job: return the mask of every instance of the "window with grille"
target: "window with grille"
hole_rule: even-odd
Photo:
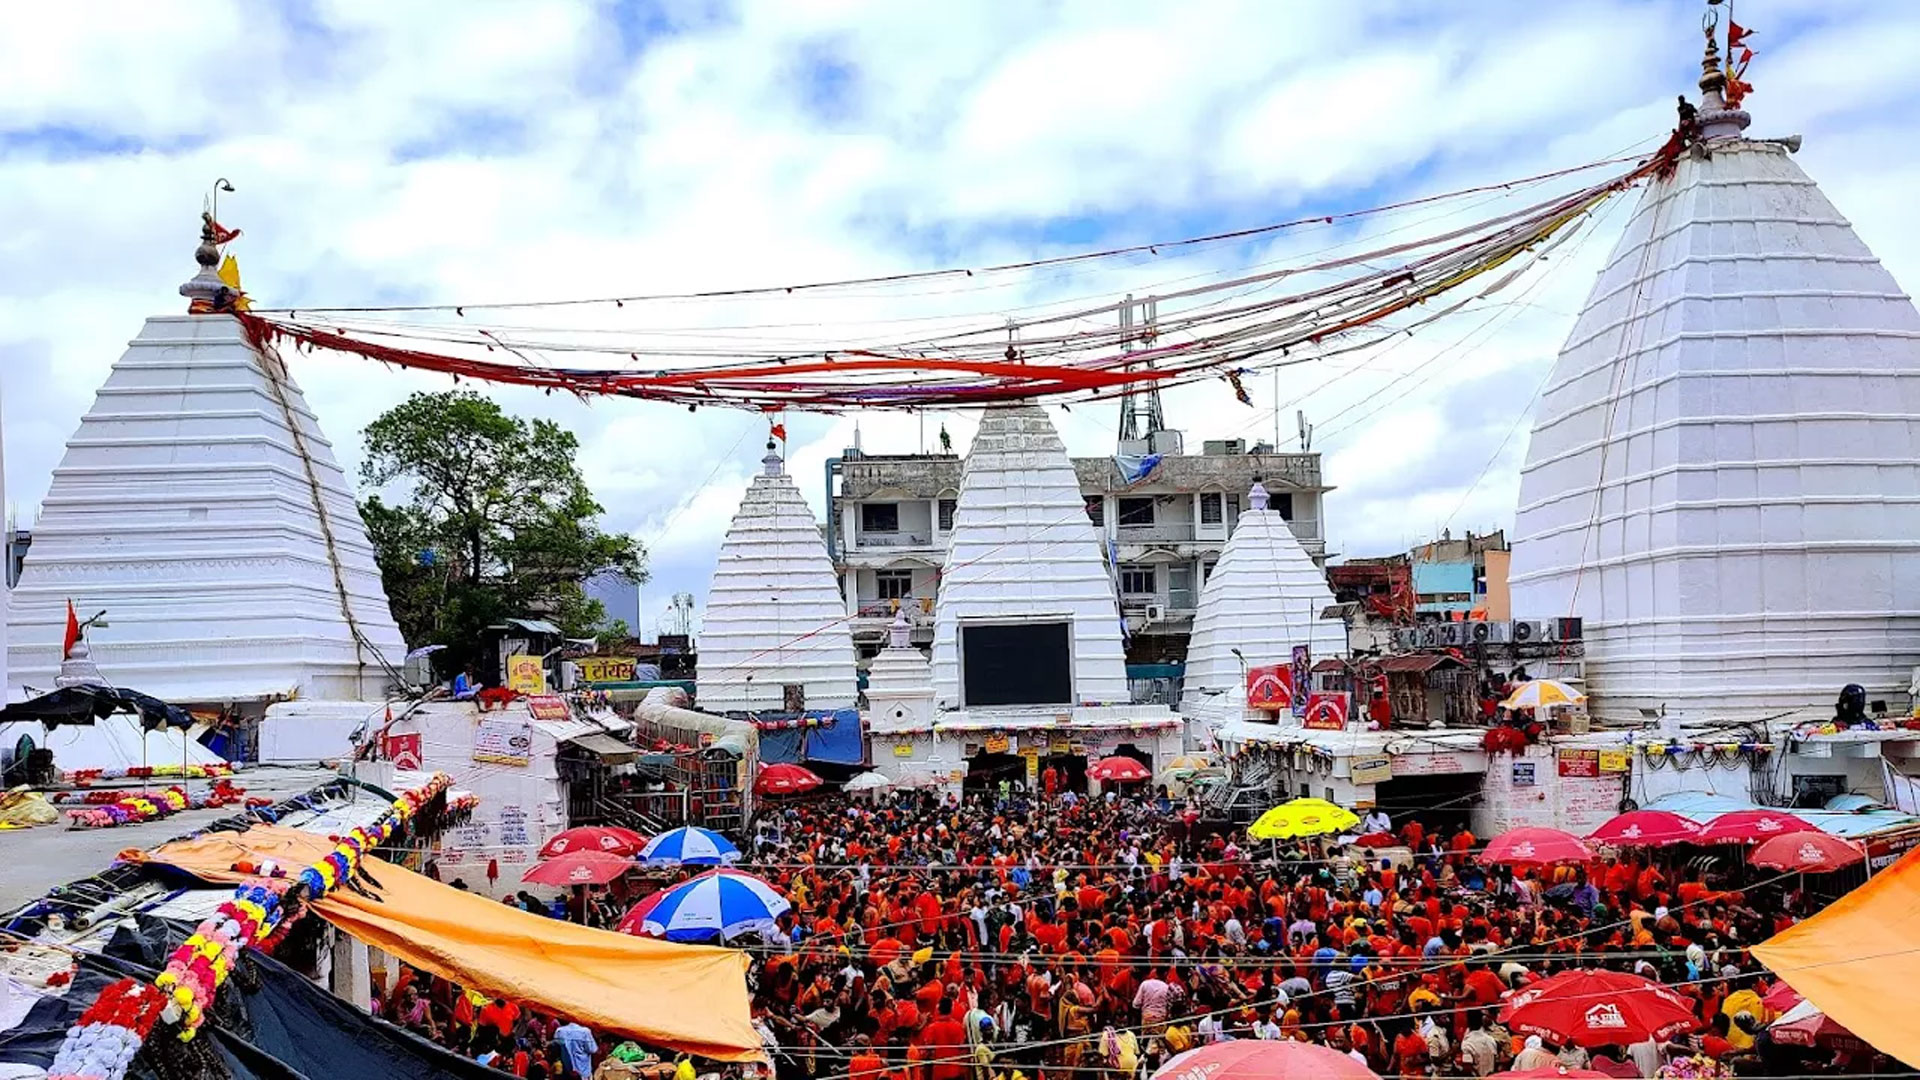
[[[952,531],[957,500],[943,498],[938,501],[938,530],[943,532]]]
[[[887,533],[897,532],[899,528],[899,509],[896,503],[866,503],[861,505],[861,527],[864,532]]]
[[[1085,500],[1086,510],[1090,521],[1097,527],[1104,527],[1104,509],[1105,501],[1102,496],[1088,496]]]
[[[1123,595],[1136,596],[1150,596],[1157,593],[1156,578],[1156,568],[1151,565],[1123,565],[1120,569],[1120,582]]]
[[[1214,492],[1212,493],[1202,493],[1199,500],[1200,520],[1202,525],[1215,526],[1224,524],[1224,497],[1222,493]]]
[[[878,599],[886,601],[912,598],[913,593],[912,571],[908,570],[881,570],[876,572],[876,586]]]
[[[1118,524],[1122,527],[1152,527],[1155,523],[1155,499],[1148,497],[1123,497],[1118,500],[1119,504]]]

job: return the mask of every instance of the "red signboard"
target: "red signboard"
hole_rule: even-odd
[[[535,719],[545,721],[563,721],[571,718],[568,706],[564,699],[555,695],[534,695],[526,698],[528,710]]]
[[[1577,749],[1560,749],[1557,756],[1557,774],[1564,777],[1598,777],[1600,773],[1600,751],[1596,749],[1587,750]]]
[[[1287,664],[1248,667],[1246,676],[1248,704],[1250,708],[1275,711],[1291,709],[1294,698],[1294,687],[1292,666]]]
[[[1349,695],[1346,691],[1324,692],[1317,691],[1309,694],[1304,722],[1305,728],[1324,730],[1344,730],[1349,712]]]
[[[417,771],[422,768],[421,751],[422,734],[416,733],[384,735],[382,742],[383,756],[397,768]]]

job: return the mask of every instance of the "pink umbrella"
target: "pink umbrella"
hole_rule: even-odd
[[[1485,864],[1545,865],[1590,861],[1594,853],[1578,838],[1561,830],[1539,827],[1523,827],[1510,830],[1491,841],[1478,857]]]
[[[1696,842],[1700,830],[1697,824],[1674,813],[1658,810],[1635,810],[1613,817],[1588,836],[1591,842],[1616,847],[1656,846]]]
[[[755,792],[762,795],[784,795],[804,793],[820,786],[822,782],[821,778],[810,770],[796,764],[780,763],[762,767],[755,783]]]
[[[1152,774],[1146,767],[1133,758],[1122,756],[1112,756],[1098,761],[1088,771],[1088,776],[1093,780],[1107,782],[1138,782],[1150,779]]]
[[[1490,1074],[1485,1080],[1616,1080],[1611,1074],[1589,1069],[1569,1068],[1565,1066],[1548,1066],[1526,1070],[1512,1070]]]
[[[1819,831],[1815,827],[1792,814],[1773,810],[1756,809],[1735,811],[1719,815],[1708,823],[1693,842],[1700,844],[1750,844],[1759,843],[1787,833],[1799,831]]]
[[[1152,1080],[1380,1080],[1377,1074],[1344,1053],[1317,1044],[1292,1041],[1237,1040],[1205,1046],[1176,1055],[1153,1074]]]
[[[522,882],[558,887],[606,884],[637,866],[633,860],[598,851],[583,850],[569,853],[538,863],[523,875]]]
[[[1786,982],[1780,981],[1762,999],[1763,1004],[1771,1015],[1780,1016],[1799,1004],[1804,1000],[1803,996]]]
[[[1751,865],[1764,868],[1807,873],[1823,873],[1837,870],[1865,859],[1865,852],[1852,842],[1820,831],[1797,831],[1780,834],[1757,845],[1749,856]]]
[[[646,845],[647,838],[631,830],[615,826],[583,826],[565,830],[556,834],[541,847],[539,854],[542,859],[555,857],[572,852],[587,850],[628,857],[637,855]]]

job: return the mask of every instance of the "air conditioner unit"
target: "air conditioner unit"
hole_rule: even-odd
[[[1419,647],[1437,647],[1442,644],[1441,628],[1440,624],[1427,624],[1419,628]]]
[[[1151,603],[1144,606],[1144,617],[1150,623],[1163,621],[1165,617],[1165,609],[1163,605],[1155,603]]]
[[[1246,444],[1244,439],[1232,439],[1228,440],[1203,440],[1203,456],[1237,456],[1246,454]]]
[[[1465,643],[1471,645],[1502,644],[1509,640],[1510,625],[1503,622],[1472,621],[1462,624]]]
[[[1516,644],[1525,644],[1552,640],[1551,634],[1552,626],[1549,622],[1526,620],[1514,620],[1510,625],[1510,640]]]
[[[1470,623],[1462,622],[1450,622],[1445,624],[1443,636],[1446,645],[1460,647],[1470,646],[1473,641]]]

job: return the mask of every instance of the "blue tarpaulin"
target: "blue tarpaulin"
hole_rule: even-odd
[[[859,713],[854,708],[775,717],[763,716],[755,721],[760,731],[759,757],[764,764],[782,763],[801,764],[811,762],[856,765],[864,762],[865,750]]]

